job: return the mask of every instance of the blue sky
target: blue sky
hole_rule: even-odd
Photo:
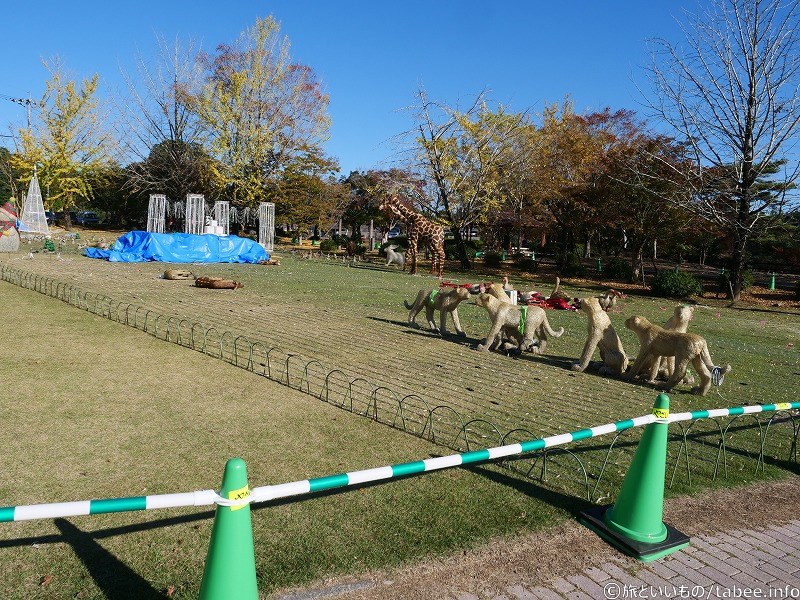
[[[430,99],[453,105],[467,103],[484,89],[491,99],[513,109],[540,113],[543,107],[570,95],[578,112],[629,107],[646,118],[641,90],[649,93],[646,67],[648,63],[647,40],[656,36],[679,42],[682,36],[675,18],[682,18],[684,8],[696,11],[696,0],[646,2],[641,0],[536,2],[532,0],[511,2],[410,0],[400,2],[362,1],[170,1],[106,2],[41,0],[35,3],[17,3],[4,9],[4,56],[0,64],[0,135],[25,124],[25,109],[8,98],[41,97],[48,75],[41,60],[58,56],[76,79],[99,73],[103,93],[121,85],[120,68],[134,73],[133,60],[138,53],[146,58],[156,53],[156,36],[196,40],[207,51],[224,42],[231,42],[258,17],[274,15],[291,41],[293,58],[312,67],[330,95],[331,137],[325,151],[339,159],[342,172],[392,166],[398,158],[397,135],[412,128],[412,107],[418,88],[424,87]],[[4,136],[0,145],[11,146],[12,140]]]

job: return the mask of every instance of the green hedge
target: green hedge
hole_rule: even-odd
[[[628,282],[632,280],[633,276],[633,269],[630,262],[626,260],[617,257],[613,259],[606,265],[602,266],[602,274],[605,278],[618,280]]]
[[[585,275],[586,269],[582,263],[580,257],[571,252],[562,257],[562,265],[559,270],[561,276],[570,277],[579,277]]]
[[[651,286],[653,293],[658,296],[673,298],[682,298],[694,295],[702,295],[703,291],[702,283],[691,273],[680,271],[660,271],[653,279]]]
[[[495,251],[491,251],[484,254],[482,259],[485,266],[489,268],[499,268],[502,264],[502,254]]]
[[[325,239],[320,242],[319,248],[321,252],[332,252],[336,250],[338,246],[334,240],[330,239]]]

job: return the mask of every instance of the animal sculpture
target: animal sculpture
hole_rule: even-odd
[[[599,368],[599,374],[620,376],[628,367],[628,360],[620,339],[613,326],[609,317],[600,305],[599,300],[595,297],[581,299],[580,303],[581,309],[588,316],[587,331],[587,339],[579,361],[573,364],[571,370],[581,372],[588,367],[595,349],[599,349],[602,363]]]
[[[446,291],[420,289],[416,298],[411,306],[404,300],[405,307],[409,310],[408,323],[410,327],[419,328],[416,319],[419,312],[424,308],[426,312],[426,319],[431,330],[442,335],[446,335],[446,328],[447,314],[451,315],[457,335],[465,337],[466,333],[462,330],[457,309],[459,304],[469,297],[469,290],[460,286]],[[437,328],[434,318],[434,313],[437,309],[440,314],[440,324]]]
[[[244,287],[242,283],[236,281],[215,277],[209,277],[206,276],[202,277],[195,278],[195,286],[197,287],[213,289],[236,289]]]
[[[711,359],[706,340],[697,334],[670,331],[652,323],[643,316],[631,316],[625,322],[625,326],[636,334],[641,344],[640,353],[626,377],[629,380],[637,376],[649,359],[660,356],[675,357],[675,369],[666,382],[661,384],[660,388],[669,391],[684,379],[687,367],[691,363],[700,377],[700,385],[691,389],[693,393],[705,395],[712,385],[712,371],[717,371],[717,377],[726,375],[731,369],[729,363],[723,367],[715,367]],[[655,360],[648,376],[648,381],[654,381],[659,361]]]
[[[408,255],[410,259],[410,274],[417,274],[417,264],[418,242],[427,240],[432,260],[432,268],[431,273],[441,278],[443,274],[445,257],[444,244],[444,228],[440,225],[434,223],[402,202],[397,196],[392,196],[382,202],[378,209],[384,212],[388,212],[402,221],[406,224],[408,244]]]
[[[564,334],[563,327],[558,330],[553,330],[548,321],[545,310],[539,307],[531,306],[518,307],[503,301],[488,293],[482,293],[477,296],[475,304],[484,308],[489,315],[491,326],[484,343],[478,345],[478,350],[485,351],[500,348],[504,337],[510,340],[514,340],[519,351],[531,350],[538,354],[544,354],[549,336],[557,338]]]
[[[184,280],[193,279],[194,275],[191,271],[178,269],[169,269],[163,272],[163,279],[170,280]]]
[[[398,265],[401,267],[405,268],[405,255],[401,252],[396,252],[397,245],[390,245],[385,248],[387,259],[386,267],[392,264]]]

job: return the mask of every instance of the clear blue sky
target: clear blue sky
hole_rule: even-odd
[[[534,113],[569,94],[577,111],[629,108],[646,117],[639,86],[647,92],[647,40],[656,36],[679,42],[681,35],[675,18],[682,18],[684,7],[696,12],[697,0],[621,0],[610,2],[587,0],[488,2],[484,0],[325,1],[295,0],[266,1],[228,0],[221,2],[175,0],[116,2],[42,0],[35,2],[8,2],[3,11],[3,58],[0,64],[0,135],[25,124],[25,109],[7,98],[41,97],[48,74],[40,61],[59,55],[70,74],[80,79],[98,72],[103,90],[121,86],[120,68],[134,73],[133,62],[137,52],[145,57],[156,54],[156,36],[196,40],[207,51],[224,42],[231,42],[258,18],[273,14],[292,43],[292,58],[312,67],[330,95],[331,137],[325,150],[340,160],[342,172],[391,166],[397,155],[396,136],[412,127],[410,107],[420,86],[425,88],[430,99],[450,104],[465,104],[479,92],[488,89],[490,98],[515,110],[531,109]],[[0,144],[13,148],[11,139],[3,137]]]

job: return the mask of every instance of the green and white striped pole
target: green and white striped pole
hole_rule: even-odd
[[[653,423],[657,419],[652,413],[643,416],[538,439],[464,453],[286,483],[252,488],[248,502],[255,503],[405,476],[524,454]],[[100,514],[118,512],[198,506],[227,505],[244,502],[224,498],[213,489],[192,492],[43,504],[0,507],[0,522],[6,522]],[[794,402],[696,411],[669,415],[668,422],[682,421],[784,410],[800,409],[800,402]]]

